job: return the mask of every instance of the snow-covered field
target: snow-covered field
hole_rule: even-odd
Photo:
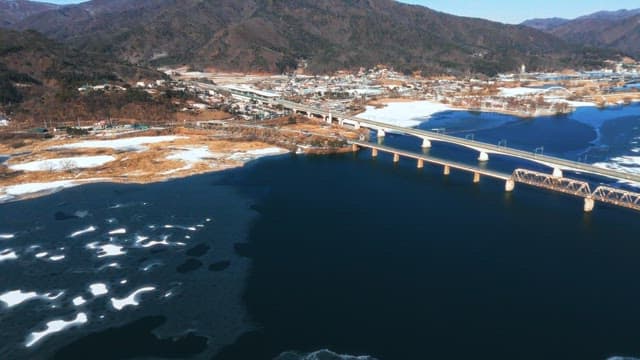
[[[20,164],[10,165],[9,168],[16,171],[61,171],[75,169],[80,169],[98,167],[115,160],[115,157],[103,155],[103,156],[72,157],[41,160]]]
[[[529,95],[536,94],[541,92],[545,90],[543,89],[537,88],[515,87],[517,88],[499,88],[500,91],[499,96],[508,97],[513,97]]]
[[[155,136],[137,137],[109,140],[89,140],[76,143],[68,144],[55,147],[55,149],[72,149],[93,148],[108,148],[120,151],[142,151],[146,149],[143,145],[165,142],[170,142],[178,139],[182,139],[186,137],[170,135],[172,136]]]
[[[193,164],[208,159],[213,158],[217,155],[213,153],[207,148],[208,147],[202,147],[191,147],[183,148],[173,152],[171,155],[167,156],[167,160],[177,160],[182,161],[189,164]]]
[[[262,157],[269,156],[280,155],[288,152],[288,150],[276,147],[270,147],[268,148],[258,149],[239,152],[236,152],[229,156],[228,157],[229,160],[241,161],[245,162],[257,159]]]
[[[430,116],[437,113],[446,111],[457,110],[446,105],[430,101],[416,101],[412,102],[406,102],[390,103],[386,106],[382,108],[376,108],[372,106],[367,106],[366,111],[358,116],[364,118],[397,126],[412,127],[416,126],[423,122],[427,121]]]

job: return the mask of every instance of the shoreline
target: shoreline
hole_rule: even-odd
[[[296,153],[313,154],[338,153],[350,150],[340,137],[353,138],[359,135],[352,130],[329,127],[324,129],[313,123],[300,123],[291,125],[282,131],[272,130],[267,134],[256,133],[256,128],[237,126],[227,129],[205,129],[179,128],[143,132],[105,139],[99,136],[77,138],[61,137],[48,140],[36,140],[19,148],[12,148],[12,144],[0,144],[0,152],[9,153],[8,158],[0,167],[0,204],[45,196],[68,188],[95,183],[144,184],[163,182],[182,178],[244,167],[248,163],[261,158]]]

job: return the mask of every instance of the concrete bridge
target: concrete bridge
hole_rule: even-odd
[[[371,149],[371,157],[377,157],[380,152],[392,154],[394,163],[399,162],[401,157],[416,160],[417,168],[423,168],[426,163],[442,166],[444,176],[449,175],[452,169],[467,172],[473,174],[473,183],[479,183],[482,176],[505,181],[505,191],[510,192],[514,190],[517,182],[540,188],[579,197],[584,199],[584,212],[592,212],[596,201],[640,211],[640,194],[605,186],[599,186],[592,192],[589,183],[579,180],[555,176],[524,169],[515,169],[512,174],[508,174],[485,169],[475,166],[439,158],[432,156],[398,149],[388,146],[359,141],[352,141],[352,151],[358,151],[362,148]]]
[[[633,174],[597,167],[587,164],[551,156],[491,144],[420,129],[410,128],[393,125],[357,117],[331,113],[327,111],[284,100],[273,100],[274,103],[297,112],[322,118],[329,122],[335,122],[343,126],[350,126],[356,128],[367,128],[377,132],[378,137],[384,137],[387,132],[391,132],[413,136],[422,139],[422,148],[430,148],[433,142],[444,142],[472,149],[478,152],[478,160],[482,162],[488,161],[491,153],[525,160],[544,165],[552,169],[553,176],[559,178],[563,177],[563,171],[574,171],[619,180],[635,182],[640,184],[640,176]]]
[[[592,192],[587,182],[565,178],[563,171],[573,171],[618,180],[634,182],[640,184],[640,176],[633,174],[597,167],[587,164],[550,156],[452,136],[431,131],[393,125],[313,107],[273,97],[265,97],[247,90],[241,91],[198,82],[196,86],[217,91],[224,91],[256,101],[282,107],[309,117],[318,117],[329,123],[336,123],[342,126],[350,126],[357,129],[364,128],[376,131],[379,138],[383,138],[388,131],[417,137],[422,140],[422,148],[430,148],[433,142],[444,142],[472,149],[478,152],[478,161],[487,162],[490,154],[498,154],[509,157],[525,160],[544,165],[552,169],[551,175],[518,168],[510,175],[492,171],[473,166],[392,148],[363,142],[353,142],[354,149],[361,147],[371,148],[374,156],[380,151],[393,153],[395,162],[399,161],[400,156],[416,159],[419,167],[424,166],[425,161],[444,166],[445,175],[453,168],[474,173],[474,182],[478,182],[482,175],[504,180],[506,191],[512,191],[517,182],[582,197],[585,199],[585,211],[593,210],[595,200],[640,211],[640,194],[609,187],[601,186]]]

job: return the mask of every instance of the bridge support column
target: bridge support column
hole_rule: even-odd
[[[489,156],[486,152],[482,151],[479,156],[478,159],[480,162],[485,162],[489,160]]]
[[[353,152],[357,152],[359,149],[358,145],[356,144],[352,144],[352,150]]]
[[[505,191],[507,192],[511,192],[514,190],[515,186],[515,182],[513,178],[508,178],[510,179],[506,180],[505,187]]]
[[[425,138],[423,138],[422,148],[424,149],[431,148],[432,146],[431,141]]]
[[[476,172],[474,172],[473,183],[479,183],[480,181],[480,173]]]
[[[420,169],[424,168],[424,160],[422,159],[418,159],[417,164],[417,168]]]
[[[449,165],[445,165],[444,168],[443,174],[447,176],[450,175],[450,167]]]
[[[584,199],[584,211],[587,212],[592,212],[594,208],[595,204],[594,199],[590,197]]]
[[[371,154],[373,158],[376,158],[378,155],[378,149],[374,148],[372,148]]]
[[[356,122],[354,128],[357,130],[359,130],[361,127],[360,123],[358,122]]]
[[[312,117],[312,116],[311,112],[307,112],[306,115],[307,113],[307,118],[311,119]]]
[[[563,177],[563,173],[561,169],[557,168],[555,168],[554,167],[552,176],[555,178],[561,178]]]
[[[333,119],[332,115],[330,112],[327,118],[327,123],[330,124],[332,123]]]
[[[393,157],[393,161],[394,163],[398,163],[400,159],[400,158],[399,154],[395,153],[394,153]]]
[[[386,137],[385,136],[386,134],[384,130],[382,129],[378,129],[377,132],[377,137],[380,138]]]

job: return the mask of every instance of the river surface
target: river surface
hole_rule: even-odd
[[[380,359],[607,359],[617,356],[640,357],[640,281],[640,218],[637,212],[598,204],[592,214],[583,213],[580,199],[518,185],[513,193],[504,193],[504,184],[487,178],[474,185],[470,174],[455,172],[445,178],[435,165],[418,170],[414,162],[404,159],[396,166],[386,154],[372,160],[368,151],[323,157],[287,155],[259,160],[241,169],[148,185],[93,184],[69,189],[46,197],[0,205],[0,359],[192,358],[197,359],[348,359],[352,356]],[[506,139],[508,146],[530,151],[544,146],[543,153],[636,171],[640,132],[640,106],[605,109],[583,108],[568,116],[521,120],[508,116],[455,111],[436,114],[421,128],[445,128],[448,133],[494,143]],[[431,154],[477,164],[477,152],[434,143]],[[384,141],[389,144],[421,152],[418,140],[391,134]],[[507,171],[529,164],[494,156],[486,166]]]

